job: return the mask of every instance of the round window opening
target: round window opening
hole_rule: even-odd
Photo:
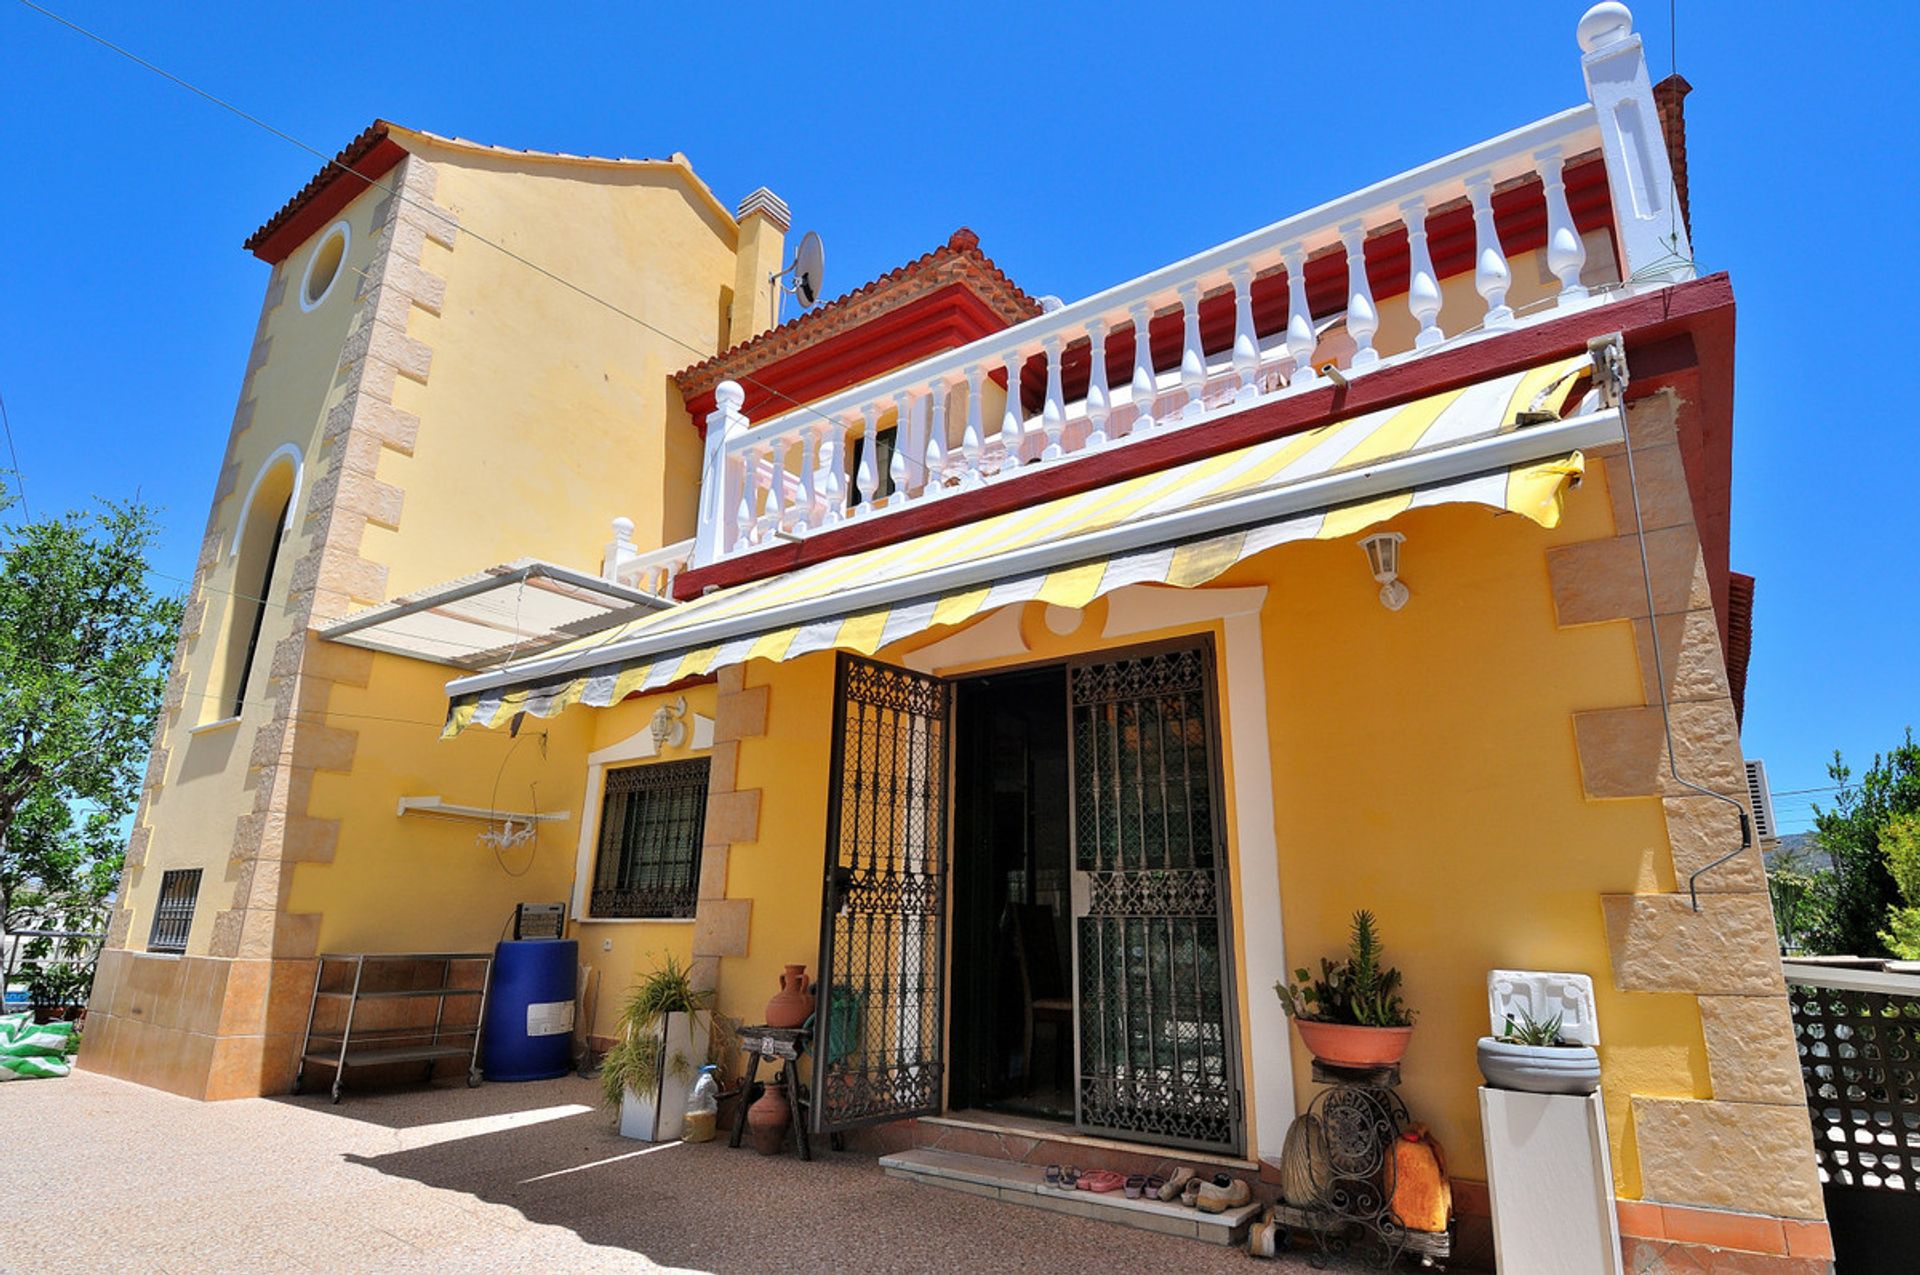
[[[303,310],[312,310],[323,301],[341,272],[348,243],[349,233],[347,223],[343,221],[328,230],[310,256],[301,290],[301,302]]]

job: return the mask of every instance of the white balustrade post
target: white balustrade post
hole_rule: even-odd
[[[1428,206],[1424,196],[1414,196],[1400,202],[1399,209],[1408,234],[1410,265],[1408,307],[1419,326],[1415,339],[1415,349],[1426,349],[1441,342],[1445,336],[1436,321],[1442,306],[1442,295],[1431,259],[1426,224]]]
[[[1583,299],[1589,294],[1580,277],[1587,255],[1571,214],[1563,178],[1564,155],[1561,147],[1554,146],[1538,151],[1534,157],[1542,180],[1548,216],[1547,258],[1549,268],[1560,282],[1559,301],[1563,303]]]
[[[1365,264],[1365,222],[1357,219],[1342,223],[1338,228],[1347,255],[1349,296],[1346,320],[1347,331],[1355,341],[1356,349],[1350,360],[1350,367],[1358,369],[1378,362],[1379,356],[1373,346],[1373,338],[1378,329],[1379,321]]]
[[[1183,343],[1180,370],[1180,381],[1186,397],[1182,410],[1182,418],[1190,421],[1203,415],[1206,409],[1204,398],[1207,370],[1199,323],[1199,287],[1197,282],[1187,282],[1177,288],[1183,311]]]
[[[789,502],[786,491],[786,454],[790,439],[782,434],[771,441],[768,491],[762,518],[763,526],[762,541],[771,540],[774,532],[788,529],[790,522]]]
[[[820,423],[810,423],[803,432],[800,480],[801,490],[798,522],[801,527],[812,528],[821,525],[825,509],[824,501],[818,487],[819,444],[826,425]]]
[[[1289,387],[1312,383],[1319,376],[1311,359],[1318,342],[1308,301],[1304,274],[1305,256],[1303,244],[1297,241],[1283,246],[1281,252],[1288,278],[1289,310],[1286,345],[1293,359],[1293,367],[1289,376]]]
[[[1472,205],[1476,236],[1475,288],[1486,304],[1484,326],[1492,329],[1512,324],[1514,313],[1506,304],[1506,295],[1511,283],[1511,273],[1498,234],[1491,202],[1493,179],[1490,171],[1483,170],[1465,177],[1465,182]]]
[[[1151,346],[1150,326],[1153,310],[1151,303],[1139,302],[1128,308],[1134,335],[1134,364],[1131,385],[1131,401],[1137,411],[1129,432],[1147,432],[1155,427],[1154,413],[1157,389]]]
[[[840,523],[848,516],[850,488],[847,459],[847,441],[849,430],[858,428],[857,417],[850,416],[846,419],[835,421],[828,427],[826,471],[827,486],[824,522],[828,526]]]
[[[1235,326],[1231,360],[1239,381],[1234,396],[1236,402],[1247,402],[1259,394],[1260,351],[1253,313],[1251,291],[1253,273],[1250,264],[1242,263],[1230,268],[1229,276],[1235,299]]]
[[[1625,4],[1609,2],[1593,5],[1580,20],[1577,31],[1588,94],[1598,119],[1617,239],[1622,249],[1622,277],[1631,280],[1650,278],[1687,279],[1695,275],[1685,223],[1679,209],[1672,171],[1639,35],[1633,32],[1632,15]]]
[[[1042,417],[1047,442],[1040,459],[1047,461],[1058,460],[1065,454],[1062,442],[1065,426],[1065,409],[1061,367],[1062,337],[1055,334],[1042,339],[1042,345],[1046,361],[1046,381]]]
[[[878,436],[878,405],[870,401],[861,408],[863,428],[858,468],[858,493],[862,499],[857,513],[863,515],[871,513],[878,495],[879,481],[879,467],[877,458]]]
[[[894,451],[889,463],[889,472],[894,490],[888,500],[904,501],[910,497],[910,490],[921,485],[923,471],[916,457],[918,446],[913,417],[913,394],[904,390],[895,392],[894,399],[896,422],[894,433]]]
[[[1004,456],[1003,467],[1009,470],[1017,468],[1027,459],[1023,454],[1025,439],[1025,414],[1021,399],[1020,373],[1025,361],[1023,353],[1015,349],[1004,356],[1004,370],[1006,378],[1006,394],[1000,436]]]
[[[947,430],[949,383],[945,377],[937,377],[932,383],[923,465],[926,476],[922,494],[936,496],[945,492],[945,479],[948,466]]]
[[[740,451],[739,500],[735,516],[733,549],[737,552],[746,551],[755,541],[758,530],[757,487],[759,479],[759,447],[749,446]]]
[[[983,414],[983,400],[985,377],[985,368],[978,364],[971,364],[963,368],[968,387],[968,401],[962,447],[963,467],[960,485],[964,488],[973,488],[982,484],[985,461],[985,448]]]
[[[613,518],[611,525],[613,537],[606,547],[603,558],[602,579],[618,583],[621,571],[626,563],[638,556],[632,540],[635,523],[629,518],[622,516]]]
[[[1089,378],[1084,408],[1091,429],[1085,443],[1088,449],[1103,447],[1108,443],[1107,425],[1111,411],[1111,396],[1107,373],[1105,344],[1108,326],[1104,319],[1091,319],[1087,324],[1090,347]]]
[[[737,382],[722,381],[715,391],[716,409],[707,415],[700,497],[693,557],[696,564],[705,565],[713,562],[732,548],[734,538],[731,522],[738,503],[738,493],[729,487],[734,471],[728,460],[728,439],[750,428],[750,421],[739,411],[744,401],[744,392]]]

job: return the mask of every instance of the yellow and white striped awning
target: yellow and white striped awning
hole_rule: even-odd
[[[1610,411],[1556,420],[1579,373],[1591,365],[1584,356],[1545,365],[898,543],[864,550],[714,593],[492,671],[451,682],[447,736],[473,725],[494,726],[522,713],[547,718],[576,703],[598,707],[751,659],[784,660],[831,648],[868,655],[901,639],[1012,603],[1038,601],[1075,608],[1131,583],[1201,586],[1248,557],[1288,541],[1347,537],[1411,508],[1464,501],[1524,515],[1545,527],[1557,525],[1564,488],[1583,471],[1582,447],[1619,438],[1618,413]]]

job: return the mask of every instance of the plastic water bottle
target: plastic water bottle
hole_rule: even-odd
[[[702,1065],[688,1095],[684,1117],[683,1140],[692,1143],[709,1141],[714,1137],[718,1107],[718,1074],[715,1064]]]

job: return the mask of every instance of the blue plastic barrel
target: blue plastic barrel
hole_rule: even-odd
[[[577,947],[576,940],[512,940],[497,943],[482,1039],[484,1073],[489,1081],[532,1081],[562,1076],[572,1069],[572,1036],[575,1006]]]

